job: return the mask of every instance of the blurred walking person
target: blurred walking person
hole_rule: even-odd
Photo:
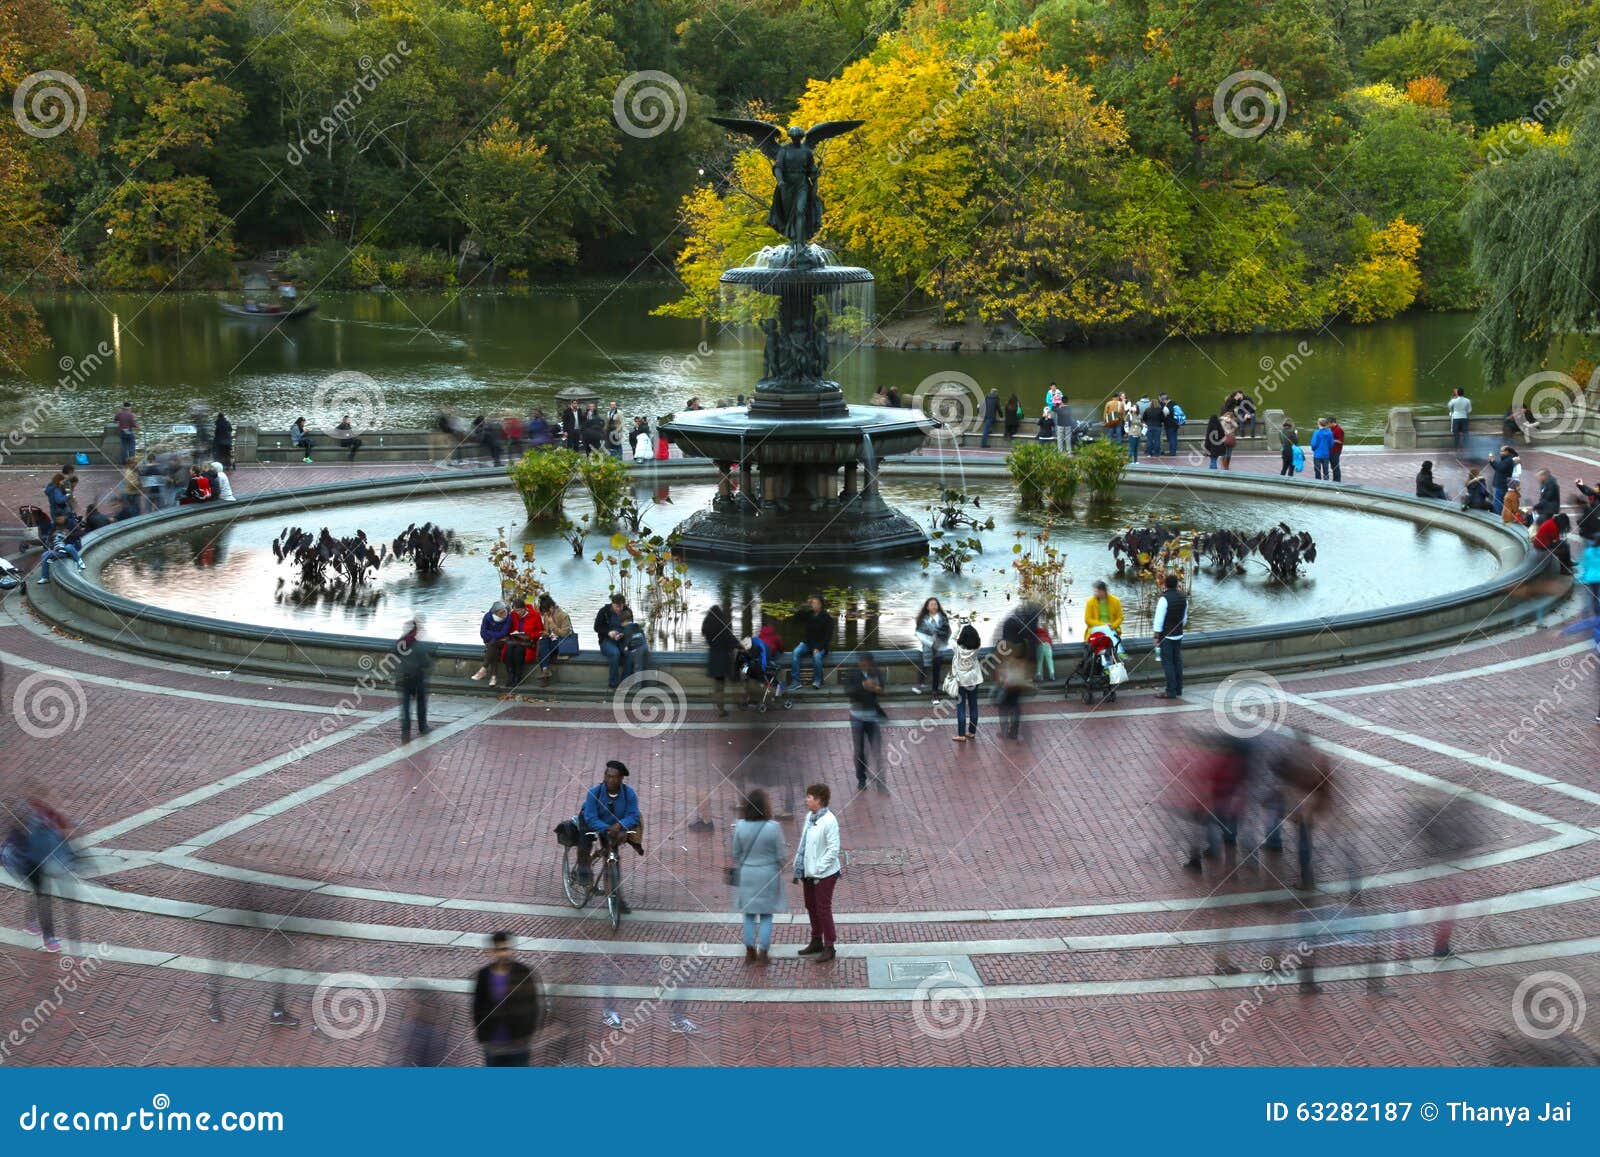
[[[70,899],[69,888],[76,856],[69,839],[70,824],[43,789],[35,787],[28,790],[25,797],[15,808],[12,828],[0,850],[0,857],[9,871],[33,892],[33,917],[27,922],[26,931],[42,937],[42,950],[51,953],[61,952],[61,943],[56,939],[52,891],[60,892],[63,899]]]
[[[433,660],[431,646],[420,639],[420,622],[412,619],[406,631],[396,643],[393,652],[398,659],[397,684],[400,700],[400,719],[402,743],[409,743],[411,736],[412,709],[414,705],[419,736],[427,736],[430,730],[427,717],[428,682]]]
[[[702,621],[701,633],[707,649],[706,660],[706,674],[712,685],[712,700],[719,717],[728,717],[725,700],[727,680],[736,675],[736,658],[739,652],[739,641],[733,632],[727,615],[720,604],[713,604]]]
[[[1283,825],[1292,820],[1296,829],[1301,891],[1308,891],[1317,887],[1313,862],[1318,833],[1331,836],[1336,803],[1336,785],[1333,767],[1327,757],[1314,746],[1303,732],[1292,730],[1287,736],[1277,741],[1269,762],[1273,774],[1277,777],[1279,793],[1269,801],[1267,835],[1263,846],[1269,851],[1281,851],[1283,846]],[[1359,889],[1359,874],[1346,840],[1345,851],[1355,890]]]
[[[826,785],[818,783],[808,787],[805,801],[808,813],[798,841],[793,867],[793,879],[803,886],[804,901],[811,927],[811,942],[797,954],[819,963],[835,960],[836,932],[832,908],[833,894],[841,872],[839,827],[837,820],[829,808],[831,793]]]
[[[399,1067],[438,1067],[444,1065],[451,1052],[449,1019],[440,990],[432,987],[426,987],[418,990],[412,999],[397,1062]]]
[[[735,825],[730,839],[732,862],[732,881],[737,889],[736,908],[743,916],[743,938],[747,963],[769,964],[773,916],[789,911],[781,874],[789,859],[781,827],[772,819],[772,808],[766,791],[756,788],[745,797],[742,819]]]
[[[512,957],[509,932],[497,931],[491,935],[488,950],[490,963],[477,971],[472,1006],[472,1014],[476,1038],[483,1050],[485,1065],[489,1067],[528,1067],[533,1037],[538,1027],[540,1010],[540,988],[537,975],[527,966]]]
[[[878,696],[883,689],[882,674],[867,651],[858,656],[858,666],[846,677],[846,689],[850,704],[850,717],[857,788],[865,791],[870,777],[880,794],[889,794],[884,775],[881,747],[881,721],[886,715],[879,703]]]

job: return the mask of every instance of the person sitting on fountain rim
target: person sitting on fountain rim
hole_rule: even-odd
[[[605,655],[608,665],[608,688],[614,690],[622,679],[624,630],[623,613],[628,611],[625,597],[620,591],[612,594],[608,603],[602,605],[596,615],[593,626],[598,638],[601,652]]]
[[[537,650],[538,675],[541,680],[549,680],[553,675],[551,665],[559,654],[577,654],[576,636],[570,618],[548,593],[539,595],[538,608],[543,627]],[[569,639],[573,640],[570,645],[565,642]]]
[[[631,609],[624,608],[620,615],[622,635],[620,642],[623,655],[623,673],[624,679],[647,669],[649,650],[647,633],[642,625],[637,622]]]
[[[592,880],[591,861],[604,850],[630,843],[637,854],[644,855],[641,832],[642,824],[640,805],[636,793],[622,781],[630,774],[628,768],[619,759],[606,762],[602,781],[588,791],[577,819],[583,842],[576,875],[578,885],[587,887]],[[630,910],[624,901],[623,912]]]
[[[484,649],[484,663],[471,679],[478,682],[487,676],[491,687],[497,686],[504,642],[513,629],[506,601],[496,600],[480,622],[480,636]]]
[[[351,415],[345,414],[335,428],[335,432],[338,437],[340,446],[348,450],[349,454],[348,461],[353,462],[357,453],[361,448],[364,442],[356,435],[352,422]]]
[[[1447,496],[1445,489],[1435,481],[1433,474],[1433,464],[1431,460],[1426,460],[1421,465],[1416,480],[1415,494],[1419,498],[1444,500]]]
[[[511,629],[504,644],[503,658],[507,673],[509,687],[516,687],[522,682],[529,664],[535,657],[535,649],[543,631],[543,622],[539,611],[523,596],[512,599],[513,609],[510,616]]]
[[[836,626],[835,618],[827,612],[823,599],[818,595],[812,595],[808,601],[808,607],[797,614],[796,618],[802,628],[802,641],[794,648],[791,659],[790,686],[800,688],[800,671],[802,662],[807,655],[811,656],[814,676],[808,686],[818,687],[822,685],[824,664],[834,638]]]

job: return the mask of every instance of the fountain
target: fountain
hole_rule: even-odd
[[[822,204],[817,192],[817,145],[860,126],[861,121],[836,121],[786,131],[762,121],[710,117],[714,123],[751,137],[771,160],[776,181],[767,223],[786,239],[720,277],[723,285],[775,299],[760,324],[765,337],[763,371],[749,406],[685,412],[660,428],[688,454],[715,462],[724,479],[710,507],[682,523],[679,541],[683,553],[744,563],[847,563],[864,557],[925,554],[928,540],[923,527],[881,499],[878,480],[879,459],[918,450],[935,424],[918,411],[846,404],[839,384],[829,379],[832,337],[848,290],[871,285],[873,275],[864,268],[835,265],[827,251],[810,242],[821,225]]]

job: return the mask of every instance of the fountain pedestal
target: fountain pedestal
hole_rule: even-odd
[[[786,245],[764,251],[757,264],[726,271],[722,283],[776,299],[760,324],[766,336],[764,371],[748,407],[686,412],[660,428],[688,456],[710,458],[724,474],[711,510],[694,515],[678,529],[683,553],[737,562],[838,564],[884,555],[924,554],[928,537],[920,525],[883,501],[878,489],[877,462],[885,456],[916,451],[935,423],[917,411],[846,404],[838,383],[827,378],[832,337],[848,287],[870,285],[873,276],[863,268],[832,265],[819,247]]]

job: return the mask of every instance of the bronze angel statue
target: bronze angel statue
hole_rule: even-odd
[[[866,122],[859,120],[826,121],[807,129],[793,125],[786,132],[776,125],[753,119],[710,117],[710,121],[733,132],[748,135],[771,161],[776,182],[768,217],[768,225],[781,234],[796,248],[804,248],[820,228],[823,208],[817,186],[820,167],[814,148],[822,142],[851,131]]]

